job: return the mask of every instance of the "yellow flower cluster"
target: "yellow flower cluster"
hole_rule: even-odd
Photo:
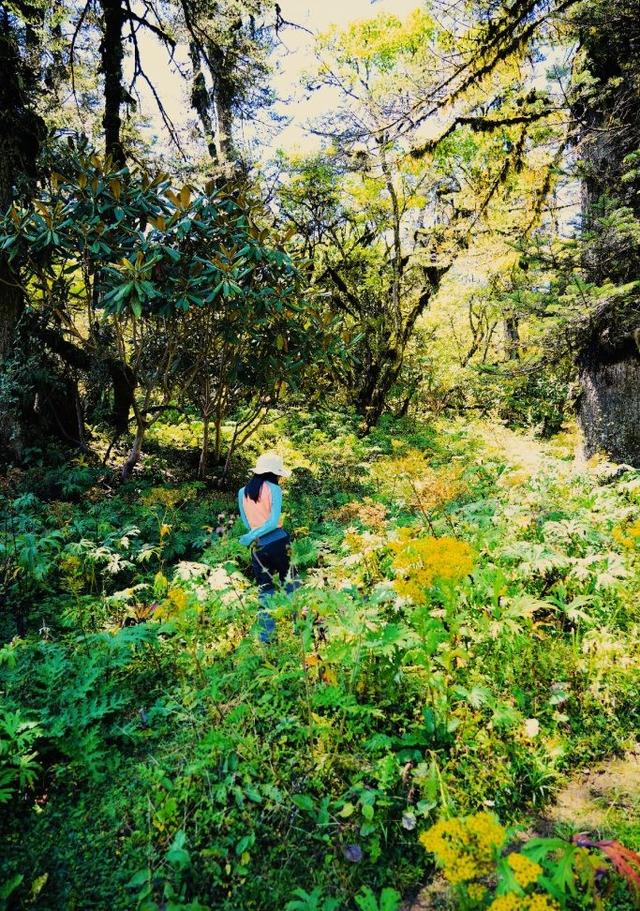
[[[67,554],[60,559],[58,566],[62,579],[63,584],[71,592],[79,593],[84,583],[84,572],[82,562],[77,555]]]
[[[508,862],[514,873],[516,880],[521,887],[525,888],[536,881],[543,871],[540,865],[520,853],[514,852],[509,855]]]
[[[184,612],[189,605],[189,597],[186,591],[179,586],[172,586],[168,589],[166,598],[160,604],[155,615],[159,619],[167,619],[174,618]]]
[[[519,896],[514,893],[509,893],[496,897],[489,906],[488,911],[522,911],[523,905]]]
[[[60,560],[58,565],[61,573],[70,576],[75,575],[81,571],[82,566],[80,558],[76,555],[72,554],[65,554]]]
[[[548,895],[537,893],[526,898],[526,911],[559,911],[559,907],[557,903],[551,899]]]
[[[612,534],[613,539],[619,544],[628,549],[633,549],[640,546],[640,520],[638,520],[630,525],[624,530],[621,526],[617,526],[613,529]]]
[[[486,893],[486,887],[479,883],[470,883],[467,887],[467,894],[470,899],[474,901],[482,901]]]
[[[531,473],[525,470],[520,470],[518,471],[510,471],[501,476],[500,481],[501,486],[509,488],[524,486],[530,479]]]
[[[487,813],[481,812],[468,817],[441,820],[420,836],[420,842],[429,851],[434,854],[442,867],[445,877],[452,883],[459,883],[471,880],[487,874],[492,870],[496,853],[504,844],[506,837],[506,831],[494,817]]]
[[[397,576],[394,586],[398,593],[411,599],[416,603],[426,603],[425,591],[436,579],[449,580],[461,579],[471,571],[473,564],[471,547],[465,542],[448,536],[440,537],[411,538],[412,529],[404,528],[399,531],[398,538],[390,543],[390,548],[395,555],[392,566]]]
[[[529,896],[519,896],[512,892],[494,898],[486,911],[559,911],[559,907],[557,903],[546,894],[537,893]]]

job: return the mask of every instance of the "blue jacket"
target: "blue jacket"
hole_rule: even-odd
[[[249,545],[255,540],[278,528],[282,509],[282,492],[279,486],[268,481],[264,481],[269,485],[272,499],[272,505],[271,512],[268,518],[261,526],[251,529],[244,508],[245,487],[241,488],[238,492],[238,502],[241,519],[249,531],[240,537],[240,544]]]

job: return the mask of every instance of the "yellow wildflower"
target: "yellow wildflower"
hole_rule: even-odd
[[[514,873],[516,880],[521,887],[525,888],[536,881],[543,871],[540,865],[520,853],[514,852],[509,855],[508,862]]]
[[[474,901],[480,901],[483,899],[486,892],[486,888],[482,884],[478,883],[472,883],[467,886],[467,893],[469,898]]]
[[[398,577],[394,585],[397,591],[418,603],[425,603],[425,591],[436,579],[449,580],[461,579],[471,571],[473,564],[471,547],[465,542],[448,536],[440,537],[411,538],[411,529],[405,528],[399,530],[398,538],[390,543],[390,548],[395,555],[392,565]]]
[[[461,855],[453,863],[444,869],[444,876],[453,884],[464,882],[475,878],[480,875],[481,871],[475,861],[469,855]]]
[[[420,843],[429,851],[435,855],[447,880],[452,883],[460,883],[475,879],[492,871],[496,854],[502,846],[506,838],[506,832],[496,819],[485,811],[468,817],[441,820],[419,836]]]
[[[478,851],[483,855],[487,855],[492,856],[494,849],[500,848],[503,845],[506,838],[506,831],[496,818],[487,812],[480,812],[467,818],[467,827],[474,837],[476,842]]]
[[[529,481],[531,476],[529,471],[522,470],[517,471],[510,471],[504,474],[500,479],[500,485],[506,487],[518,487],[523,485]]]
[[[466,486],[460,475],[460,469],[451,466],[434,469],[427,464],[424,454],[418,450],[411,449],[401,457],[382,460],[373,468],[373,474],[384,487],[403,499],[422,512],[426,512],[437,509],[458,496],[464,491]]]
[[[168,597],[172,605],[179,611],[181,611],[185,609],[188,603],[188,596],[184,589],[174,586],[169,589]]]
[[[523,911],[527,907],[515,893],[507,893],[507,894],[496,897],[488,907],[488,911]]]
[[[529,896],[525,903],[526,911],[559,911],[559,905],[547,895],[536,893],[536,894]]]

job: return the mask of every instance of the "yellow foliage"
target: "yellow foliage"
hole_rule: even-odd
[[[514,893],[507,893],[507,894],[496,897],[489,906],[489,911],[521,911],[525,906],[519,897]]]
[[[189,598],[188,594],[183,588],[174,585],[168,589],[166,597],[161,603],[156,612],[156,616],[160,619],[167,619],[178,616],[185,611],[189,604]]]
[[[510,488],[515,487],[519,487],[527,483],[530,479],[531,475],[529,471],[523,469],[521,470],[507,472],[501,477],[500,482],[502,486]]]
[[[488,911],[559,911],[559,907],[557,903],[547,895],[539,893],[528,896],[520,896],[512,892],[495,897],[488,907]]]
[[[177,610],[181,611],[185,609],[188,603],[187,593],[180,587],[173,586],[169,589],[168,594],[169,601]]]
[[[536,881],[543,871],[540,865],[520,853],[514,852],[508,856],[508,862],[514,873],[515,879],[522,888],[525,888]]]
[[[548,896],[543,894],[537,893],[526,898],[523,902],[523,907],[528,911],[559,911],[559,905]]]
[[[469,881],[488,874],[494,867],[496,854],[503,846],[507,836],[506,830],[491,813],[481,812],[470,816],[441,820],[425,832],[420,835],[419,840],[426,849],[435,855],[448,881],[453,884]]]
[[[196,490],[192,487],[184,487],[178,488],[153,487],[141,497],[141,502],[147,506],[160,505],[169,508],[174,508],[178,505],[194,498],[196,494]]]
[[[381,484],[388,488],[393,488],[395,493],[399,492],[405,500],[424,512],[441,508],[446,503],[460,495],[465,490],[465,482],[461,479],[459,467],[447,467],[436,470],[427,465],[423,454],[417,450],[409,450],[404,456],[381,462],[374,472]]]
[[[398,539],[391,542],[390,547],[395,556],[391,565],[397,575],[394,585],[397,592],[419,604],[426,602],[425,591],[436,579],[445,580],[459,580],[470,572],[473,566],[472,550],[466,542],[448,536],[440,537],[412,538],[412,529],[404,528],[399,530]]]
[[[486,893],[486,887],[479,883],[470,883],[467,888],[467,893],[470,899],[477,901],[482,901]]]
[[[612,531],[612,538],[619,544],[627,549],[634,549],[640,545],[640,520],[638,520],[624,529],[618,525]]]

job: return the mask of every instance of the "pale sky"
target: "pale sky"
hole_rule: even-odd
[[[294,109],[293,123],[284,129],[277,138],[276,145],[287,149],[300,147],[308,151],[319,145],[319,140],[306,132],[304,128],[306,122],[330,110],[335,98],[329,89],[322,89],[305,98],[297,87],[301,75],[313,62],[313,38],[302,30],[288,29],[281,35],[285,48],[277,56],[279,73],[272,80],[278,96],[297,95],[298,107],[294,104],[280,104],[277,112],[290,115]],[[420,0],[281,0],[282,12],[285,19],[303,25],[311,31],[318,33],[325,31],[332,25],[343,27],[356,20],[374,17],[382,12],[393,13],[401,18],[420,5]]]
[[[276,106],[277,113],[292,118],[292,123],[282,129],[270,142],[265,152],[266,157],[278,148],[291,149],[298,148],[309,151],[317,146],[318,140],[303,129],[307,122],[331,109],[334,100],[330,90],[320,89],[306,99],[299,83],[300,75],[313,64],[313,37],[303,30],[288,28],[281,32],[281,44],[274,54],[275,72],[272,78],[272,84],[278,96],[284,100]],[[421,5],[420,0],[280,0],[283,18],[301,25],[316,34],[325,31],[332,25],[343,27],[356,20],[370,18],[382,12],[392,12],[401,18]],[[156,87],[166,110],[183,137],[196,118],[189,101],[190,86],[177,74],[169,69],[167,53],[154,36],[141,30],[139,36],[142,55],[146,71]],[[140,80],[141,111],[152,118],[152,130],[164,145],[165,131],[150,89]],[[181,62],[185,69],[190,69],[186,54]],[[247,124],[246,135],[250,134],[251,126]]]

